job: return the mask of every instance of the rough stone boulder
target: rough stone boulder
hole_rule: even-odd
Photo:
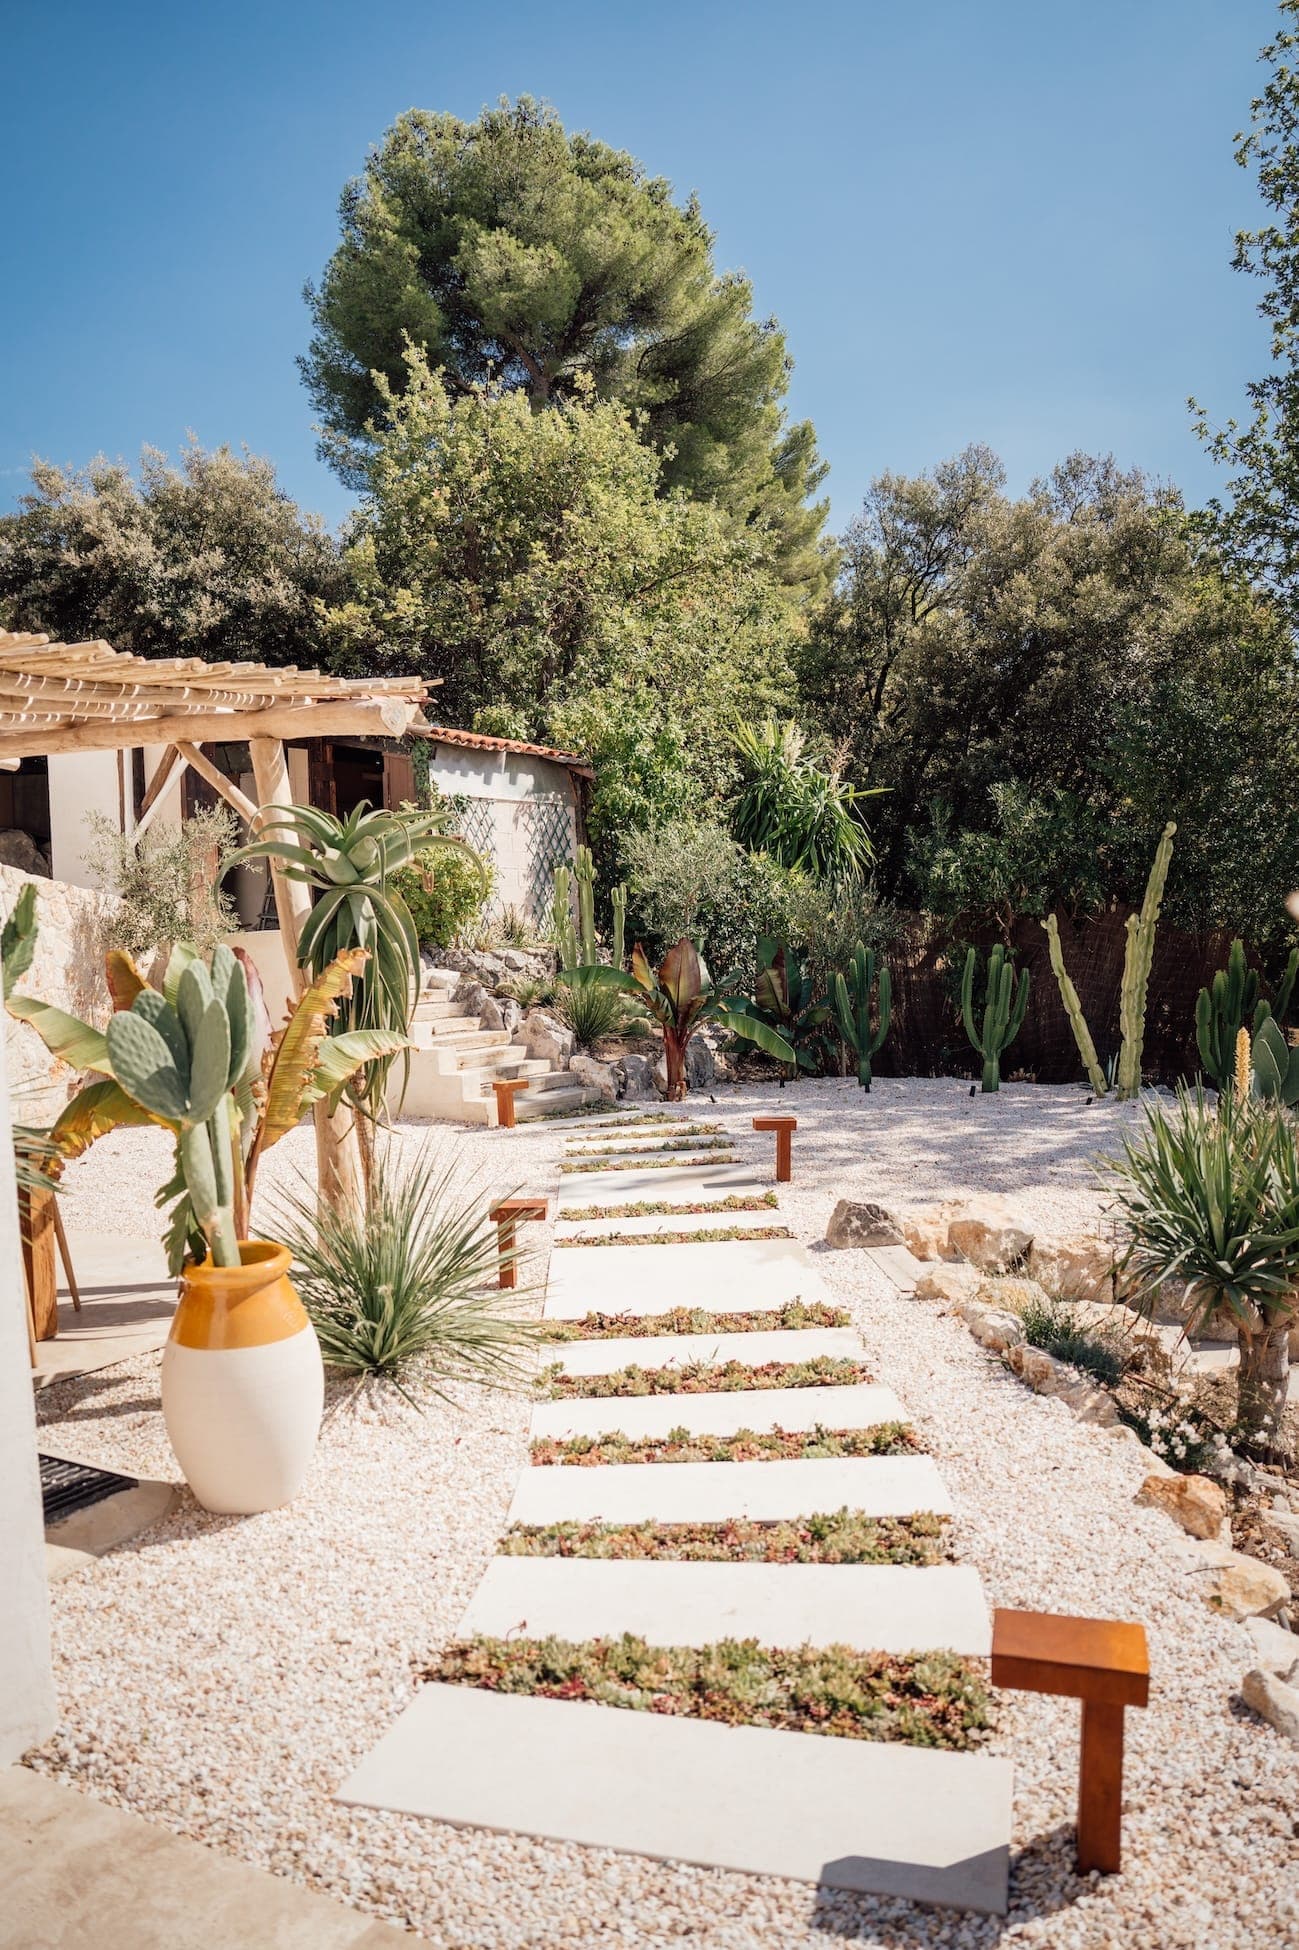
[[[486,996],[479,1011],[479,1022],[482,1029],[495,1031],[505,1028],[505,1019],[502,1008],[495,998]]]
[[[688,1090],[708,1089],[717,1079],[717,1060],[711,1045],[700,1035],[695,1035],[687,1045],[685,1067]],[[653,1068],[654,1082],[660,1094],[666,1096],[667,1088],[667,1070],[665,1057],[660,1056]]]
[[[904,1243],[904,1233],[897,1219],[882,1205],[872,1202],[862,1202],[840,1199],[833,1210],[826,1232],[827,1243],[833,1248],[896,1246]]]
[[[917,1300],[940,1302],[950,1308],[958,1301],[972,1295],[978,1285],[979,1277],[977,1270],[967,1264],[940,1262],[926,1267],[917,1279],[914,1294]]]
[[[574,1034],[554,1016],[543,1010],[533,1010],[524,1019],[514,1034],[513,1044],[525,1046],[530,1059],[546,1060],[556,1069],[566,1069],[574,1047]]]
[[[1080,1236],[1066,1239],[1034,1238],[1028,1257],[1028,1272],[1050,1295],[1067,1300],[1107,1301],[1113,1299],[1113,1252],[1100,1238]]]
[[[488,989],[475,977],[467,976],[458,983],[452,994],[452,1001],[463,1014],[481,1017],[482,1010],[490,998]]]
[[[1289,1602],[1291,1595],[1287,1581],[1279,1571],[1255,1558],[1213,1542],[1205,1542],[1197,1546],[1197,1560],[1192,1570],[1193,1583],[1203,1601],[1211,1610],[1238,1620],[1254,1617],[1269,1618]]]
[[[1023,1325],[1016,1313],[992,1308],[977,1308],[972,1317],[966,1316],[973,1338],[983,1346],[995,1352],[1003,1353],[1024,1340]]]
[[[1063,1401],[1077,1419],[1101,1427],[1113,1427],[1119,1420],[1117,1408],[1111,1396],[1074,1368],[1039,1349],[1020,1342],[1009,1347],[1004,1358],[1012,1371],[1037,1393]]]
[[[1292,1684],[1299,1680],[1299,1636],[1270,1619],[1253,1617],[1244,1621],[1244,1629],[1253,1643],[1253,1652],[1256,1663],[1267,1671],[1275,1673]]]
[[[984,1275],[979,1280],[975,1292],[976,1300],[984,1306],[1021,1315],[1030,1306],[1044,1306],[1049,1304],[1047,1293],[1035,1279],[1012,1275]]]
[[[1299,1560],[1299,1516],[1288,1510],[1274,1508],[1260,1513],[1260,1526],[1267,1542],[1292,1558]]]
[[[965,1202],[949,1217],[947,1231],[948,1250],[982,1269],[994,1272],[1006,1271],[1021,1262],[1033,1243],[1033,1233],[1009,1201],[988,1196]]]
[[[1241,1697],[1248,1705],[1294,1746],[1299,1746],[1299,1689],[1266,1670],[1254,1669],[1244,1675],[1241,1687]]]
[[[50,864],[33,839],[22,829],[11,828],[0,830],[0,863],[36,877],[51,878]]]
[[[1228,1513],[1227,1497],[1221,1485],[1202,1475],[1174,1475],[1150,1475],[1142,1484],[1134,1500],[1137,1504],[1162,1510],[1191,1535],[1202,1540],[1217,1540]]]
[[[907,1215],[900,1219],[904,1244],[916,1258],[927,1261],[935,1261],[944,1259],[947,1246],[947,1219],[940,1215]]]
[[[574,1054],[569,1060],[568,1069],[587,1089],[596,1091],[605,1102],[614,1103],[618,1098],[618,1087],[614,1067],[585,1054]]]
[[[648,1056],[631,1053],[625,1055],[612,1066],[619,1096],[624,1099],[634,1100],[652,1097],[655,1093],[653,1063]]]

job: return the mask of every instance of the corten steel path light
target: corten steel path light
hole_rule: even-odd
[[[786,1114],[773,1114],[753,1117],[752,1128],[756,1131],[773,1131],[776,1135],[776,1182],[790,1182],[792,1175],[792,1133],[797,1127],[797,1117]]]
[[[518,1224],[534,1220],[544,1221],[547,1215],[547,1200],[543,1197],[522,1196],[503,1199],[490,1207],[489,1216],[498,1226],[499,1288],[512,1289],[517,1287],[517,1261],[515,1257],[516,1228]]]
[[[514,1099],[516,1094],[529,1088],[529,1079],[497,1079],[491,1084],[495,1095],[499,1127],[510,1129],[515,1128],[517,1121]]]

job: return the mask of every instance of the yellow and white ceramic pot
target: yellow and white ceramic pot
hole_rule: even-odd
[[[181,1293],[162,1363],[162,1403],[168,1436],[183,1473],[199,1502],[214,1513],[251,1514],[275,1508],[291,1499],[301,1485],[315,1449],[323,1405],[323,1365],[315,1332],[287,1275],[291,1254],[278,1243],[240,1242],[241,1267],[226,1269],[205,1261],[185,1266]]]

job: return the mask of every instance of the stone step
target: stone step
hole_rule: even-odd
[[[1007,1903],[1012,1774],[1009,1762],[997,1758],[812,1734],[739,1727],[586,1703],[511,1696],[437,1684],[425,1686],[339,1791],[339,1800],[474,1826],[1001,1915]]]
[[[530,1058],[522,1047],[507,1044],[496,1048],[466,1050],[459,1058],[458,1067],[463,1071],[473,1071],[487,1075],[543,1077],[551,1074],[549,1061],[539,1058]]]
[[[417,1022],[429,1022],[443,1020],[448,1017],[462,1013],[460,1006],[448,994],[429,997],[421,997],[413,1013],[413,1020]]]
[[[671,1167],[647,1165],[642,1169],[561,1174],[558,1194],[560,1210],[593,1204],[624,1204],[650,1200],[671,1203],[700,1202],[732,1196],[761,1194],[771,1188],[770,1180],[749,1163],[713,1164],[707,1162]]]
[[[847,1645],[859,1650],[903,1654],[944,1649],[969,1657],[989,1657],[992,1632],[979,1574],[971,1565],[930,1566],[724,1563],[499,1556],[494,1558],[457,1628],[458,1636],[553,1636],[576,1641],[633,1633],[652,1644],[702,1646],[727,1638],[752,1638],[774,1647]]]
[[[872,1383],[838,1386],[724,1391],[621,1397],[582,1397],[535,1404],[531,1412],[530,1437],[560,1440],[580,1436],[594,1437],[616,1432],[634,1438],[664,1438],[677,1427],[695,1434],[732,1435],[744,1430],[759,1433],[778,1431],[809,1432],[819,1427],[831,1430],[862,1430],[884,1423],[907,1420],[904,1408],[889,1388]]]
[[[772,1521],[846,1508],[872,1516],[904,1516],[924,1513],[951,1514],[951,1499],[932,1458],[923,1456],[740,1462],[540,1466],[523,1470],[507,1514],[509,1523],[544,1524],[565,1521],[645,1522],[722,1522],[735,1517]]]
[[[521,1093],[515,1099],[515,1117],[521,1121],[547,1116],[557,1110],[576,1110],[588,1103],[596,1100],[596,1094],[581,1087],[562,1084],[544,1089],[545,1079],[540,1079],[529,1091]],[[561,1078],[567,1073],[552,1073]]]
[[[735,1228],[746,1229],[784,1226],[785,1217],[778,1208],[761,1208],[755,1211],[710,1211],[682,1214],[636,1215],[620,1219],[582,1220],[573,1217],[561,1218],[556,1224],[556,1241],[624,1234],[631,1236],[663,1232],[685,1235],[696,1232],[722,1232]]]
[[[457,970],[422,964],[421,985],[422,996],[434,995],[453,992],[465,977]]]
[[[441,1042],[445,1039],[458,1040],[463,1036],[477,1033],[482,1029],[477,1015],[453,1013],[432,1018],[422,1017],[417,1013],[415,1020],[420,1029],[431,1039]],[[486,1032],[501,1035],[504,1032]]]
[[[806,1250],[792,1239],[732,1242],[723,1254],[710,1243],[684,1243],[670,1248],[632,1245],[552,1254],[544,1313],[547,1318],[578,1318],[590,1311],[616,1309],[642,1317],[668,1312],[676,1306],[701,1306],[720,1313],[774,1308],[797,1299],[830,1303],[833,1298]]]
[[[864,1349],[854,1328],[813,1328],[736,1333],[648,1336],[612,1336],[546,1345],[543,1360],[573,1375],[602,1375],[632,1365],[648,1368],[689,1366],[700,1361],[715,1363],[738,1359],[757,1364],[780,1360],[810,1360],[822,1357],[860,1360]]]

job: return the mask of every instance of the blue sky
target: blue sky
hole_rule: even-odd
[[[796,362],[790,409],[816,422],[838,526],[849,519],[875,472],[917,470],[977,439],[1000,451],[1016,489],[1074,448],[1109,451],[1204,497],[1217,479],[1192,436],[1184,398],[1193,391],[1220,417],[1239,409],[1245,380],[1262,369],[1267,348],[1251,282],[1229,271],[1233,232],[1256,217],[1251,179],[1233,163],[1231,142],[1263,80],[1256,53],[1277,22],[1272,0],[972,0],[605,4],[386,0],[228,0],[221,7],[0,1],[10,106],[4,226],[7,301],[0,309],[0,506],[20,492],[31,453],[80,464],[99,451],[134,461],[143,442],[175,451],[189,428],[206,444],[243,443],[271,457],[293,496],[337,522],[349,500],[316,456],[310,408],[293,363],[310,330],[300,287],[321,270],[336,240],[337,194],[396,115],[411,105],[474,115],[485,101],[528,91],[699,197],[717,236],[719,264],[751,275],[760,309],[780,317]]]

